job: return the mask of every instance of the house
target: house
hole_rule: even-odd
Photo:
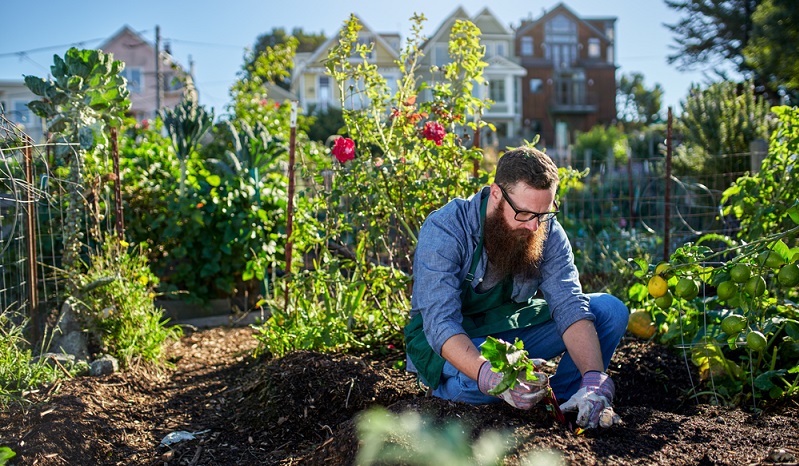
[[[156,47],[126,25],[97,48],[104,52],[113,54],[114,59],[125,63],[125,69],[120,73],[126,78],[131,102],[130,114],[137,120],[153,119],[159,110],[173,107],[181,101],[185,78],[189,74],[172,57],[167,44],[159,52],[158,70],[156,72]]]
[[[525,69],[519,65],[514,52],[514,33],[501,22],[487,7],[471,18],[462,7],[458,7],[442,23],[438,28],[422,46],[424,57],[422,61],[423,79],[429,80],[435,78],[429,70],[433,66],[442,66],[450,61],[449,50],[449,41],[452,28],[457,20],[469,20],[480,30],[480,42],[485,48],[485,55],[483,59],[487,64],[483,71],[483,76],[487,82],[485,86],[474,86],[473,97],[489,100],[493,102],[481,117],[484,121],[492,123],[496,128],[496,133],[490,132],[485,128],[485,135],[481,141],[483,146],[490,144],[502,147],[517,141],[521,132],[522,110],[522,99],[520,91],[522,80],[526,73]],[[430,92],[422,93],[422,98],[430,99]]]
[[[43,142],[44,129],[46,124],[44,120],[36,116],[27,106],[30,101],[40,99],[24,85],[24,80],[20,80],[0,80],[0,113],[9,121],[13,123],[18,127],[35,142]]]
[[[577,133],[588,131],[594,126],[614,124],[616,117],[615,17],[581,18],[561,2],[536,20],[523,20],[516,32],[515,45],[521,64],[527,72],[522,90],[523,133],[526,140],[537,134],[541,135],[541,146],[557,149],[561,155],[574,140]]]
[[[340,93],[337,85],[329,74],[325,62],[330,51],[340,39],[337,33],[313,52],[307,53],[298,53],[295,57],[295,67],[292,75],[291,92],[298,97],[301,108],[307,113],[312,113],[316,110],[325,110],[330,107],[335,108],[340,108]],[[373,44],[371,53],[366,57],[368,62],[376,65],[381,75],[386,78],[391,94],[397,91],[396,81],[400,78],[400,71],[396,63],[399,58],[399,36],[395,34],[380,34],[375,32],[356,15],[355,16],[362,28],[359,32],[358,41],[363,44]],[[348,108],[357,109],[365,107],[368,103],[363,95],[349,95],[344,97]],[[353,57],[353,60],[362,61],[361,57]]]

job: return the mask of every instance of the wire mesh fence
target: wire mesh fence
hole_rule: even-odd
[[[667,175],[667,157],[660,155],[642,158],[593,157],[589,154],[573,154],[568,160],[556,160],[560,166],[569,165],[578,170],[590,169],[580,188],[571,189],[561,203],[560,219],[571,239],[577,265],[587,291],[595,291],[606,286],[617,271],[618,264],[631,257],[644,257],[654,261],[664,258],[679,246],[710,232],[731,236],[738,231],[737,221],[721,214],[722,192],[736,179],[758,163],[757,155],[746,153],[694,160],[677,157],[671,159],[671,174]],[[13,308],[35,320],[54,314],[64,297],[64,277],[60,269],[64,225],[68,192],[79,188],[85,202],[83,225],[86,243],[99,236],[98,230],[113,230],[113,193],[107,189],[92,190],[91,183],[80,187],[68,185],[63,167],[55,167],[53,146],[32,144],[25,134],[0,115],[0,262],[0,306],[4,309]]]
[[[687,157],[673,157],[670,162],[672,166],[668,174],[667,156],[659,155],[643,158],[629,157],[621,161],[605,158],[593,161],[590,155],[571,158],[567,163],[577,170],[591,169],[579,188],[571,189],[563,199],[560,219],[571,239],[577,265],[584,283],[590,291],[596,291],[612,281],[612,275],[618,272],[618,263],[634,256],[654,261],[667,260],[677,247],[711,233],[734,237],[739,227],[735,218],[722,214],[723,191],[752,166],[752,153],[705,157],[703,161],[691,160]]]

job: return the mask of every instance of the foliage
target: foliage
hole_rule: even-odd
[[[741,222],[740,237],[751,241],[776,231],[784,231],[790,228],[791,224],[788,213],[799,197],[799,185],[795,181],[797,166],[797,153],[799,153],[799,110],[795,107],[783,107],[772,108],[778,119],[778,127],[771,135],[768,153],[757,173],[746,175],[740,178],[723,193],[722,201],[725,206],[723,211],[724,215],[733,215]]]
[[[683,104],[683,111],[674,128],[684,142],[676,150],[676,156],[673,161],[674,173],[678,175],[686,173],[711,174],[718,173],[741,173],[749,170],[749,158],[728,156],[750,152],[750,144],[757,139],[767,140],[774,126],[769,107],[762,97],[753,95],[753,82],[749,81],[741,85],[730,82],[714,83],[704,90],[697,86],[692,87],[691,94]],[[726,185],[715,185],[710,187],[719,191],[725,189]]]
[[[245,113],[248,117],[219,123],[213,130],[214,142],[207,147],[197,146],[197,136],[181,160],[157,131],[145,130],[132,133],[122,146],[124,157],[122,164],[124,176],[131,181],[124,186],[128,212],[142,221],[130,226],[128,233],[134,241],[148,243],[153,269],[162,280],[160,291],[170,295],[181,292],[188,293],[187,300],[195,303],[247,294],[251,299],[259,293],[268,268],[277,269],[282,253],[286,182],[281,166],[287,146],[282,136],[286,134],[288,115],[283,106],[264,103],[260,90],[250,82],[238,82],[234,87],[236,100],[231,108]],[[186,111],[174,110],[177,127],[199,127],[191,122],[181,122],[180,118],[193,118],[189,106]],[[207,115],[198,107],[195,116]]]
[[[56,54],[51,68],[52,80],[46,80],[33,76],[25,76],[25,84],[40,100],[31,101],[28,106],[38,116],[49,120],[48,131],[54,134],[57,142],[64,143],[56,145],[55,156],[69,165],[69,181],[73,187],[70,191],[63,233],[64,241],[63,268],[67,271],[69,292],[74,292],[81,245],[83,237],[80,226],[83,203],[82,195],[84,184],[82,177],[84,159],[87,152],[106,143],[105,127],[120,127],[124,113],[130,106],[125,79],[118,74],[124,67],[124,63],[113,59],[112,55],[95,50],[81,50],[70,48],[63,59]]]
[[[164,319],[162,310],[153,305],[154,291],[158,284],[158,279],[150,270],[145,256],[139,246],[127,251],[127,243],[118,241],[113,236],[107,236],[101,248],[91,256],[91,263],[87,265],[87,271],[81,276],[76,312],[87,325],[91,336],[103,351],[115,356],[126,367],[141,361],[159,364],[165,363],[165,344],[170,340],[179,338],[182,334],[180,327],[168,325]]]
[[[263,57],[267,56],[282,45],[294,42],[296,52],[304,53],[316,51],[327,39],[323,32],[318,33],[307,33],[301,28],[294,28],[289,36],[283,27],[274,27],[271,32],[258,36],[251,55],[256,59],[248,58],[246,67],[253,65],[255,61]],[[273,81],[278,85],[288,90],[290,86],[290,76],[287,75]]]
[[[27,321],[17,313],[8,309],[0,313],[0,408],[4,409],[14,402],[20,403],[24,401],[26,392],[36,388],[56,381],[60,375],[55,366],[48,364],[47,360],[34,357],[32,350],[24,337],[24,331]]]
[[[684,15],[676,24],[669,24],[665,26],[675,34],[676,52],[668,57],[669,64],[678,63],[679,70],[690,70],[697,66],[710,64],[718,73],[722,72],[724,62],[731,62],[739,72],[745,72],[748,68],[743,56],[743,51],[752,37],[753,29],[752,16],[761,0],[735,0],[729,1],[707,0],[665,0],[666,5]]]
[[[758,75],[768,82],[773,90],[782,87],[793,92],[794,99],[799,91],[799,67],[794,60],[785,59],[793,53],[793,44],[799,43],[799,30],[797,26],[799,18],[799,5],[791,0],[762,0],[752,16],[752,37],[743,50],[747,65],[758,71]]]
[[[614,126],[606,127],[597,125],[587,132],[578,134],[575,141],[574,150],[576,154],[584,154],[586,150],[591,150],[593,155],[592,159],[598,163],[602,163],[607,160],[608,153],[612,153],[616,163],[622,164],[627,162],[627,136],[618,128]]]
[[[181,174],[179,190],[183,196],[186,172],[186,165],[194,152],[198,149],[201,139],[211,129],[213,121],[213,112],[207,112],[203,106],[198,105],[196,92],[190,80],[185,89],[184,96],[180,103],[176,105],[174,109],[163,109],[162,114],[162,120],[165,128],[172,141],[172,146],[180,162]]]
[[[474,440],[459,422],[451,422],[441,427],[425,419],[418,413],[409,411],[401,414],[393,414],[382,408],[371,408],[357,418],[357,432],[362,445],[358,452],[356,463],[364,465],[383,464],[398,464],[435,465],[450,464],[479,466],[500,464],[513,445],[507,443],[510,434],[491,430],[484,432]]]
[[[288,301],[285,308],[279,307],[280,299],[274,299],[269,302],[273,314],[264,324],[253,326],[259,333],[256,337],[260,343],[257,353],[268,352],[278,358],[293,350],[342,351],[357,349],[374,351],[398,342],[397,335],[406,317],[409,301],[408,294],[401,292],[409,287],[408,277],[395,269],[364,264],[365,252],[363,248],[365,242],[361,241],[354,260],[340,259],[326,252],[321,260],[315,261],[312,269],[302,271],[295,276],[288,290]]]
[[[305,255],[305,264],[314,264],[309,271],[290,270],[282,284],[286,288],[270,302],[273,314],[261,329],[263,342],[270,352],[279,353],[295,347],[326,347],[343,350],[359,344],[373,347],[378,342],[399,341],[409,302],[411,262],[418,231],[427,215],[454,197],[466,197],[488,180],[484,172],[473,178],[471,169],[481,156],[479,149],[469,148],[458,132],[476,127],[468,116],[482,111],[486,103],[471,96],[473,83],[484,81],[481,74],[484,65],[477,29],[469,22],[458,22],[453,28],[450,42],[451,62],[438,72],[439,82],[418,85],[424,16],[414,16],[414,32],[396,64],[401,73],[395,94],[372,61],[367,58],[374,44],[359,42],[360,25],[353,15],[342,28],[338,41],[328,54],[327,69],[338,85],[346,136],[338,139],[331,152],[302,154],[300,169],[304,185],[299,192],[292,239],[295,251]],[[417,103],[418,93],[429,86],[433,100]]]
[[[9,460],[15,457],[16,453],[8,447],[2,446],[0,449],[0,466],[4,466],[7,462]]]
[[[669,263],[655,270],[643,260],[636,260],[641,269],[636,274],[644,279],[654,273],[667,279],[675,304],[657,306],[648,301],[646,288],[641,282],[630,288],[630,299],[653,312],[660,331],[659,342],[690,348],[691,361],[699,367],[700,379],[709,390],[695,392],[695,396],[709,395],[716,402],[741,404],[750,398],[757,408],[757,399],[790,397],[799,394],[799,309],[796,304],[799,293],[795,281],[786,279],[799,261],[799,248],[796,237],[799,232],[799,206],[796,202],[795,183],[786,182],[785,174],[794,172],[799,112],[785,107],[774,110],[780,117],[780,125],[772,137],[768,156],[760,173],[740,178],[726,193],[727,212],[736,214],[742,224],[738,240],[715,234],[702,236],[696,243],[686,243],[671,255]],[[694,282],[702,287],[699,293],[687,292],[680,283]]]
[[[623,74],[619,82],[617,93],[617,109],[619,117],[625,124],[625,128],[641,128],[664,119],[660,114],[663,98],[663,90],[660,84],[656,84],[652,89],[647,89],[644,85],[644,76],[640,73],[633,73],[629,74]]]

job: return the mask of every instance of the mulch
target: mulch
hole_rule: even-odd
[[[580,435],[555,421],[543,408],[522,412],[503,404],[473,406],[427,397],[411,375],[397,367],[405,354],[393,348],[383,348],[379,355],[325,354],[298,350],[282,358],[252,357],[257,342],[250,327],[222,327],[187,331],[185,336],[168,349],[174,368],[139,367],[104,377],[66,379],[30,395],[31,404],[0,413],[0,446],[9,446],[17,455],[8,465],[355,465],[359,447],[358,421],[370,408],[381,407],[394,414],[416,413],[428,425],[443,431],[454,424],[472,441],[492,432],[501,432],[508,446],[504,464],[519,465],[548,454],[565,464],[715,465],[796,464],[799,452],[799,403],[794,398],[761,410],[715,406],[713,397],[690,398],[686,396],[698,382],[695,371],[680,353],[634,337],[624,338],[609,370],[617,386],[616,410],[624,423],[611,429],[590,430]],[[178,431],[188,438],[163,447],[162,439]],[[423,439],[398,438],[396,444],[422,446]]]

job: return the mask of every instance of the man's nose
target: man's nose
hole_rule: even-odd
[[[538,229],[540,225],[538,217],[535,218],[529,221],[523,223],[524,227],[525,228],[534,232]]]

